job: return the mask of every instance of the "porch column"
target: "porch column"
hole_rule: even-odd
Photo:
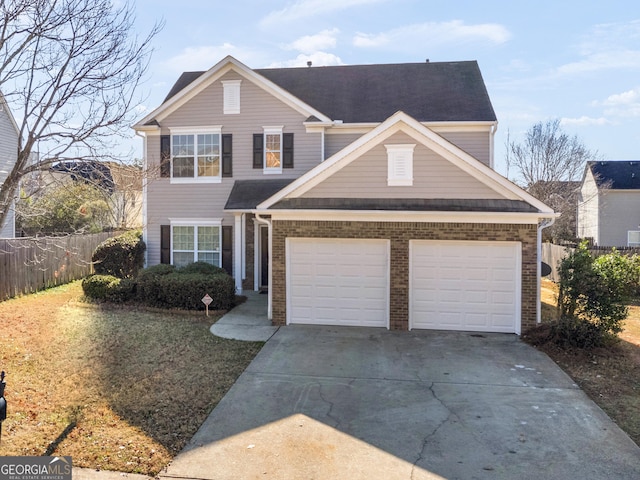
[[[233,269],[236,289],[238,295],[242,294],[242,281],[243,273],[242,266],[243,248],[242,248],[244,237],[244,233],[242,229],[244,213],[235,213],[234,216],[234,260],[234,265]]]

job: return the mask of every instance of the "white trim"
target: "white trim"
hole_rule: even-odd
[[[471,245],[475,246],[488,245],[486,246],[501,245],[515,247],[515,262],[516,270],[514,291],[515,295],[515,317],[514,334],[521,335],[522,315],[522,243],[513,241],[485,241],[463,240],[434,240],[412,239],[409,242],[409,248],[408,261],[409,265],[408,292],[408,329],[412,331],[414,320],[412,299],[413,293],[413,251],[414,245],[430,243],[430,244],[463,245]]]
[[[137,130],[143,128],[145,124],[153,120],[161,121],[174,112],[230,71],[234,71],[253,83],[257,86],[300,113],[306,118],[313,116],[324,122],[331,122],[328,117],[269,80],[262,76],[231,56],[227,56],[164,103],[146,116],[132,127]]]
[[[490,168],[444,138],[403,112],[398,112],[392,116],[373,130],[352,143],[325,161],[321,163],[257,206],[257,210],[265,210],[286,197],[296,198],[302,195],[320,183],[396,133],[403,132],[474,177],[500,195],[507,199],[522,200],[533,206],[546,216],[553,215],[552,209]]]
[[[273,220],[336,221],[388,222],[418,222],[441,223],[466,223],[525,224],[537,225],[539,218],[556,218],[558,214],[521,213],[499,212],[475,212],[403,211],[355,210],[275,210],[268,210]],[[259,211],[253,213],[265,213]]]
[[[259,230],[262,223],[255,218],[253,218],[254,228],[254,291],[259,291],[260,287],[260,269],[259,265],[260,261],[260,253],[259,248],[260,236],[260,232]]]
[[[240,114],[241,102],[241,91],[240,87],[242,80],[240,79],[236,79],[234,80],[226,80],[221,81],[223,88],[223,114]]]
[[[205,126],[183,127],[169,127],[169,131],[171,135],[186,135],[209,134],[221,134],[222,130],[222,125],[213,125],[211,126]]]
[[[170,225],[185,226],[192,226],[196,224],[203,226],[222,226],[222,218],[209,218],[205,219],[195,218],[169,218]]]
[[[233,264],[233,274],[235,281],[236,293],[242,295],[242,245],[244,238],[242,227],[244,214],[242,213],[236,213],[234,216],[234,227],[233,231],[234,233]],[[221,251],[220,255],[222,256],[222,244],[221,247]]]

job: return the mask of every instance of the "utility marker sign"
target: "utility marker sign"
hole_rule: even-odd
[[[209,306],[212,302],[213,301],[212,296],[211,298],[209,294],[205,294],[205,296],[201,299],[204,304],[205,304],[206,310],[206,315],[208,318],[209,314]]]
[[[0,456],[0,480],[72,480],[72,457],[68,456],[59,457],[41,456]]]

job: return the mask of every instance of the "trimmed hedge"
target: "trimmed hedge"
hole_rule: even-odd
[[[232,308],[235,303],[235,282],[224,270],[202,262],[197,262],[178,269],[170,265],[157,265],[141,271],[137,278],[137,297],[139,301],[153,307],[186,309],[187,310],[204,310],[205,306],[201,300],[208,293],[213,299],[209,309],[218,310],[224,310]]]
[[[129,231],[118,236],[109,238],[100,244],[95,250],[92,257],[95,273],[102,275],[111,275],[120,278],[134,278],[142,267],[144,262],[144,253],[146,249],[146,245],[142,240],[142,232],[138,230],[136,231]]]
[[[83,291],[86,296],[95,300],[108,301],[118,303],[126,302],[135,298],[136,281],[129,279],[123,279],[110,275],[103,275],[95,274],[84,278],[82,282]]]

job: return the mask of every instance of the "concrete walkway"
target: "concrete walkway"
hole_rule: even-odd
[[[267,317],[267,312],[268,296],[265,294],[261,294],[251,291],[242,293],[247,297],[247,301],[236,307],[226,314],[214,324],[210,328],[211,333],[219,337],[247,341],[268,341],[279,328],[271,325],[271,321]]]
[[[369,328],[290,326],[278,329],[183,450],[160,476],[166,479],[335,479],[549,479],[640,479],[640,449],[548,357],[511,335],[422,331],[398,332]]]

